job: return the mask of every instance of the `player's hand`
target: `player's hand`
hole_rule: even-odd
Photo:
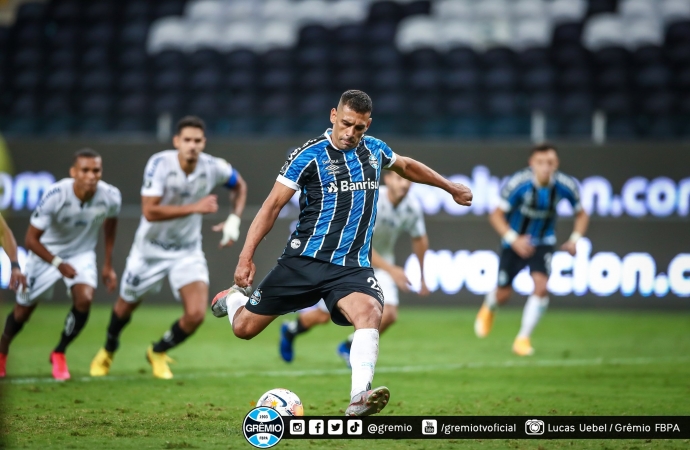
[[[249,286],[253,283],[254,277],[256,271],[256,267],[252,260],[247,258],[240,257],[235,273],[234,278],[235,283],[240,287],[245,287]]]
[[[9,288],[15,292],[19,292],[20,288],[25,289],[27,286],[27,281],[25,275],[21,273],[20,269],[16,268],[12,269],[9,284]]]
[[[576,242],[572,241],[568,240],[570,241],[566,241],[561,247],[561,250],[568,252],[571,256],[575,256],[576,254]]]
[[[116,273],[112,267],[104,264],[102,271],[102,280],[109,293],[113,293],[117,286],[117,277]]]
[[[534,254],[535,248],[531,243],[531,236],[527,235],[520,235],[511,245],[512,248],[521,258],[525,259],[530,257]]]
[[[430,295],[430,292],[425,282],[422,279],[420,290],[418,291],[418,295],[424,297],[426,297]]]
[[[197,202],[196,203],[196,212],[201,214],[205,214],[214,213],[218,211],[218,204],[216,195],[211,194],[204,197]]]
[[[399,266],[393,266],[389,269],[389,273],[400,290],[404,292],[410,292],[410,284],[409,280],[406,275],[403,268]]]
[[[65,262],[62,262],[58,267],[59,272],[65,277],[69,279],[74,279],[77,274],[76,270],[69,264]]]
[[[456,203],[465,206],[471,206],[473,197],[473,195],[469,187],[459,183],[453,183],[454,188],[452,192],[453,198]]]
[[[220,223],[212,227],[212,231],[217,232],[223,232],[223,229],[225,225],[225,221]],[[219,248],[228,247],[232,246],[235,242],[234,240],[228,240],[224,245],[221,239],[221,241],[219,244]]]
[[[238,239],[240,234],[240,227],[241,219],[233,213],[225,221],[212,227],[213,232],[220,232],[223,234],[219,244],[219,248],[228,247],[232,246]]]

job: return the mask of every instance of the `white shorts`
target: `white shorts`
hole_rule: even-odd
[[[384,295],[384,305],[398,306],[399,304],[398,288],[390,274],[382,269],[374,269],[376,279]],[[328,313],[328,309],[324,301],[320,300],[317,304],[309,308],[306,308],[300,311],[304,312],[315,309],[319,309],[320,311]]]
[[[89,251],[63,258],[64,262],[70,264],[77,273],[74,279],[70,279],[62,276],[58,269],[32,253],[28,255],[24,272],[28,283],[28,288],[17,294],[16,299],[17,303],[23,306],[31,306],[40,300],[48,300],[52,297],[55,283],[62,279],[67,288],[67,294],[71,299],[71,287],[77,284],[84,284],[96,288],[98,281],[98,277],[96,261],[96,255],[94,251]]]
[[[177,255],[173,258],[155,258],[147,259],[138,251],[133,249],[127,259],[125,270],[122,277],[120,292],[120,297],[124,300],[131,303],[139,301],[149,293],[156,293],[161,290],[163,279],[167,276],[175,299],[180,300],[179,290],[183,287],[199,280],[209,285],[209,277],[207,263],[203,252],[195,251],[183,256]]]

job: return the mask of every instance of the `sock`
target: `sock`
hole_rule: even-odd
[[[236,313],[239,308],[245,305],[249,298],[238,292],[235,292],[226,299],[226,303],[228,315],[228,319],[232,327],[233,320]]]
[[[540,319],[546,310],[549,303],[549,296],[541,297],[534,295],[530,295],[524,307],[520,331],[519,330],[518,337],[523,338],[529,338]]]
[[[14,312],[10,311],[8,315],[5,323],[5,327],[0,341],[0,354],[7,354],[9,350],[9,345],[14,337],[19,333],[24,325],[24,322],[17,322],[14,316]]]
[[[65,326],[61,336],[61,339],[58,345],[54,350],[54,352],[61,353],[65,353],[67,347],[78,335],[86,324],[89,315],[89,311],[83,312],[78,311],[74,306],[68,314],[65,321]]]
[[[158,353],[165,352],[170,349],[178,345],[188,338],[192,334],[188,334],[180,327],[179,320],[172,325],[170,330],[168,330],[158,342],[154,344],[153,351]]]
[[[309,330],[309,329],[304,326],[301,321],[299,316],[294,320],[287,323],[287,330],[286,335],[289,340],[293,340],[297,336],[304,333]]]
[[[107,333],[107,337],[105,346],[105,350],[109,352],[114,352],[118,349],[119,345],[119,338],[122,331],[124,327],[128,324],[131,319],[131,316],[122,319],[118,317],[114,310],[111,313],[111,317],[110,322],[108,326]]]
[[[359,393],[370,389],[374,374],[375,366],[378,357],[379,341],[379,335],[378,330],[371,328],[369,329],[359,329],[354,332],[351,348],[350,359],[352,370],[351,398]]]
[[[498,305],[496,297],[496,290],[493,290],[486,294],[484,302],[484,306],[486,306],[490,311],[494,311],[498,309]]]

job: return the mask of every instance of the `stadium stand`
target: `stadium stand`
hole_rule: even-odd
[[[610,136],[622,138],[676,138],[690,135],[684,123],[690,114],[690,0],[158,0],[54,0],[20,3],[12,25],[0,28],[0,128],[7,134],[59,134],[117,132],[154,132],[159,114],[199,113],[216,133],[245,133],[320,132],[328,108],[344,88],[366,89],[374,98],[378,132],[469,137],[528,136],[531,113],[538,109],[547,115],[550,134],[568,136],[589,135],[592,115],[596,109],[608,114]]]

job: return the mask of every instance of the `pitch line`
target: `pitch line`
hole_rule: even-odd
[[[376,368],[376,373],[380,374],[413,373],[451,371],[465,369],[504,368],[565,367],[608,366],[625,365],[649,365],[661,363],[679,363],[690,362],[690,357],[639,357],[637,358],[604,358],[582,359],[534,360],[512,360],[496,362],[473,362],[450,364],[391,366],[381,366]],[[350,369],[341,369],[309,370],[289,370],[254,372],[249,371],[233,372],[216,372],[183,374],[175,375],[174,380],[182,380],[206,378],[253,377],[290,377],[313,376],[347,375],[351,373]],[[136,376],[77,377],[67,382],[135,381],[152,380],[149,374]],[[22,384],[57,383],[62,382],[49,377],[27,377],[23,378],[8,378],[0,381],[0,384]]]

